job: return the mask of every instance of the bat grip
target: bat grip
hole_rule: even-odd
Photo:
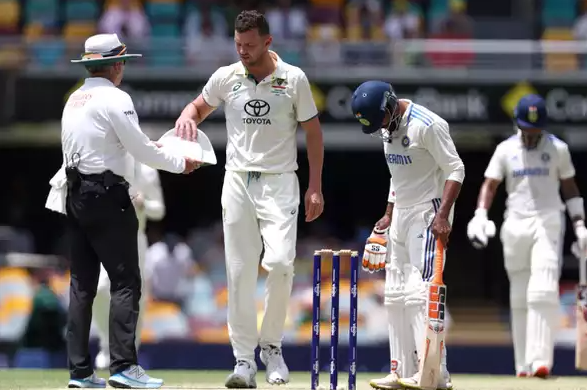
[[[444,256],[444,246],[440,239],[436,239],[436,247],[434,263],[434,271],[433,284],[444,284],[443,281]]]

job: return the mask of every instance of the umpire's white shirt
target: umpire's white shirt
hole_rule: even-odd
[[[550,211],[564,211],[564,205],[559,194],[560,180],[575,177],[575,171],[567,144],[553,135],[549,134],[544,134],[537,147],[532,150],[527,150],[522,143],[521,136],[519,132],[498,145],[485,172],[485,177],[501,181],[505,179],[508,196],[506,204],[506,216],[511,216],[523,218],[539,216]]]
[[[203,98],[208,105],[215,107],[225,103],[225,112],[228,141],[226,170],[240,172],[286,173],[297,170],[297,156],[296,133],[298,122],[305,122],[318,115],[308,80],[304,72],[299,68],[279,60],[275,72],[257,84],[248,74],[243,64],[239,62],[218,69],[211,77],[205,86],[202,93]]]
[[[130,96],[105,78],[86,78],[84,85],[70,95],[63,111],[61,136],[64,161],[62,168],[53,178],[50,183],[53,187],[46,204],[47,208],[64,213],[65,183],[64,165],[76,165],[82,174],[98,174],[108,170],[124,178],[133,185],[135,179],[135,173],[137,161],[155,168],[175,173],[182,173],[186,167],[184,157],[172,155],[156,147],[140,128],[137,114]]]

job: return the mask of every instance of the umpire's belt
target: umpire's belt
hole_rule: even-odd
[[[79,174],[81,181],[93,182],[94,183],[101,184],[105,187],[111,187],[117,185],[121,185],[128,186],[128,183],[123,177],[116,174],[109,170],[99,174]]]
[[[80,190],[81,193],[87,192],[102,193],[106,192],[111,187],[121,185],[127,188],[129,187],[128,182],[121,176],[115,174],[111,171],[108,170],[99,174],[84,174],[74,167],[66,168],[68,187],[71,190]]]

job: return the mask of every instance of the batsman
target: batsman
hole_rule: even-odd
[[[485,180],[480,190],[476,212],[467,229],[468,236],[474,247],[481,249],[486,247],[489,238],[495,234],[495,225],[487,216],[499,184],[505,179],[507,195],[506,209],[500,235],[503,246],[504,261],[510,284],[510,297],[511,319],[516,374],[521,377],[532,376],[543,378],[549,377],[553,364],[555,330],[558,326],[559,302],[559,283],[565,227],[564,204],[559,193],[561,192],[574,227],[578,249],[583,254],[587,253],[587,230],[585,226],[584,205],[575,181],[575,171],[567,144],[544,130],[547,124],[547,109],[543,98],[534,94],[524,96],[517,104],[514,117],[517,133],[498,145],[485,172]]]
[[[454,204],[459,194],[465,174],[464,165],[456,150],[446,121],[428,109],[407,99],[398,99],[391,84],[380,81],[367,81],[359,86],[353,94],[351,106],[354,115],[362,125],[362,131],[367,134],[380,136],[383,141],[385,156],[392,177],[386,211],[383,217],[377,222],[365,248],[362,267],[369,272],[386,270],[385,303],[387,307],[391,365],[390,374],[383,378],[371,380],[371,386],[379,389],[422,388],[421,372],[417,372],[418,359],[426,356],[424,349],[428,282],[432,280],[437,238],[446,247],[451,228]],[[453,389],[446,363],[445,349],[441,347],[440,374],[434,387],[441,389]]]

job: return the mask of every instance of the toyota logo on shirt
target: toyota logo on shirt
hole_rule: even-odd
[[[269,103],[263,100],[257,99],[253,99],[245,103],[244,110],[249,117],[243,118],[243,124],[271,125],[271,120],[268,118],[263,118],[270,113],[270,107]]]

